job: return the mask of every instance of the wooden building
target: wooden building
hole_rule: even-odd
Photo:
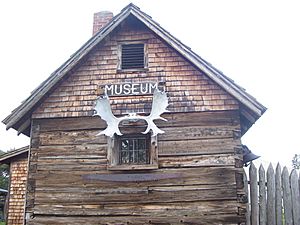
[[[113,18],[111,13],[95,14],[94,35],[46,80],[32,92],[30,96],[3,121],[6,126],[31,137],[28,180],[26,199],[25,224],[242,224],[245,220],[245,203],[247,199],[243,190],[243,171],[241,137],[256,121],[266,109],[243,89],[199,56],[164,29],[148,15],[131,3]],[[160,113],[167,121],[157,119]],[[144,130],[152,132],[142,134]],[[96,110],[98,115],[94,116]]]
[[[28,156],[29,146],[10,151],[0,156],[0,164],[5,164],[9,165],[9,182],[8,193],[6,197],[5,211],[5,215],[4,215],[7,225],[22,225],[24,216],[25,197],[26,191],[27,171],[28,167]]]

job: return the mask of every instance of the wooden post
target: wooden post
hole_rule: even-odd
[[[254,164],[252,163],[251,162],[250,169],[250,188],[251,206],[251,225],[259,225],[259,216],[258,199],[257,174],[257,170]]]
[[[278,163],[276,167],[275,182],[275,202],[276,220],[276,225],[281,225],[283,224],[282,211],[282,193],[281,176],[281,167],[279,163]]]
[[[246,207],[246,225],[251,225],[250,220],[251,220],[250,217],[249,200],[249,196],[248,185],[248,181],[247,176],[245,170],[244,171],[244,187],[245,193],[248,199]]]
[[[259,224],[261,225],[265,225],[267,224],[266,217],[266,186],[265,171],[262,165],[260,165],[259,170]]]
[[[293,220],[295,225],[296,224],[300,224],[300,201],[299,190],[298,175],[296,170],[294,169],[291,174],[290,178],[291,186],[292,206]]]
[[[272,165],[270,162],[270,164],[267,171],[267,218],[268,224],[275,224],[275,185],[275,181],[274,170]]]
[[[284,209],[284,211],[285,225],[293,225],[292,212],[292,206],[291,193],[290,186],[288,169],[285,167],[283,168],[282,177],[283,197]]]

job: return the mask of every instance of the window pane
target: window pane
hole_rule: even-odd
[[[136,148],[141,149],[146,149],[146,140],[144,139],[139,139],[138,142],[138,147]]]
[[[126,140],[122,140],[121,143],[121,150],[128,150],[129,148],[129,143],[128,142],[130,141]]]
[[[145,164],[149,163],[148,156],[148,144],[147,139],[150,137],[147,135],[142,135],[144,136],[128,137],[124,137],[120,138],[120,148],[119,150],[120,152],[119,157],[120,155],[119,163],[122,164]]]
[[[139,163],[147,163],[146,151],[139,151],[138,153]]]
[[[128,164],[129,162],[129,156],[127,151],[121,151],[121,158],[120,156],[121,162],[119,163],[124,164]]]
[[[134,162],[133,159],[133,151],[129,151],[129,163],[133,163]]]

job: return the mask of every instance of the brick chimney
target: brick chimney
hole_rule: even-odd
[[[93,31],[93,35],[94,35],[103,27],[113,18],[113,13],[108,11],[100,11],[102,12],[94,13]]]

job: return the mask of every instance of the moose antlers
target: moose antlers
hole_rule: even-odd
[[[155,89],[153,96],[152,106],[151,113],[147,116],[141,116],[134,113],[129,113],[128,115],[118,118],[113,115],[110,104],[108,96],[106,95],[97,99],[95,107],[96,113],[94,114],[100,116],[104,120],[105,120],[107,124],[107,128],[99,133],[98,135],[103,134],[112,138],[115,133],[118,135],[122,135],[119,129],[119,125],[121,121],[126,120],[139,120],[141,119],[146,121],[148,125],[145,131],[141,133],[145,134],[152,130],[152,136],[155,136],[160,133],[164,133],[164,131],[160,129],[155,125],[154,120],[159,119],[166,121],[167,120],[159,116],[165,112],[169,112],[166,109],[168,105],[168,99],[166,93]]]

